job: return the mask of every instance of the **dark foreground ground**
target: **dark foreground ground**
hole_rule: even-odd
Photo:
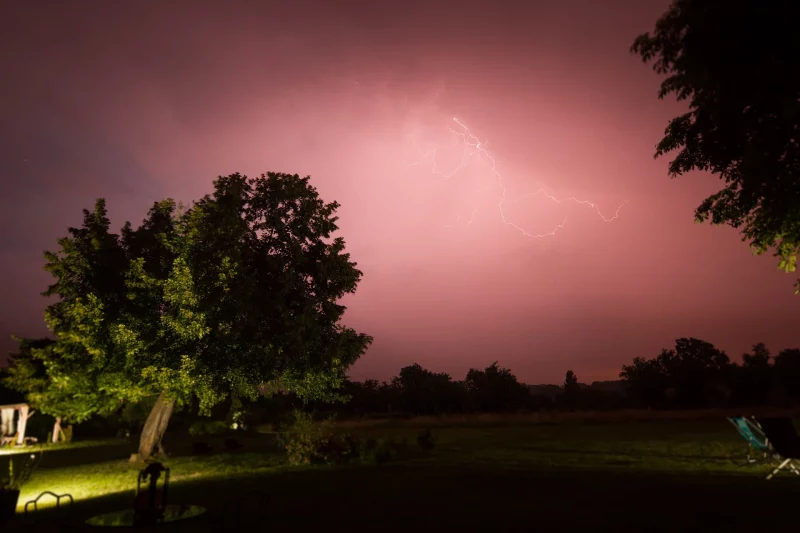
[[[711,421],[531,426],[436,427],[437,448],[430,454],[380,466],[293,468],[282,465],[276,452],[257,450],[259,440],[247,441],[245,451],[208,458],[176,457],[173,461],[176,481],[170,487],[172,503],[193,503],[209,509],[204,516],[160,528],[166,531],[680,531],[800,531],[795,509],[800,501],[800,478],[787,473],[765,482],[767,467],[737,466],[747,448],[724,419]],[[130,506],[136,472],[122,461],[109,461],[108,455],[127,452],[111,445],[93,455],[103,463],[93,463],[85,451],[55,452],[31,482],[36,492],[50,484],[57,492],[68,490],[71,480],[78,495],[80,478],[104,476],[128,492],[78,499],[72,512],[59,518],[51,511],[41,511],[35,523],[20,518],[10,531],[57,531],[56,522],[82,523],[88,516]],[[390,427],[371,430],[382,435],[411,435],[416,429]],[[66,466],[60,468],[54,454],[63,453]],[[233,513],[237,499],[242,502],[241,513]],[[78,455],[86,457],[84,466],[76,464]],[[78,530],[77,526],[61,526],[60,530]]]

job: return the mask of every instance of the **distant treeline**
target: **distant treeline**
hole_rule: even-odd
[[[654,409],[683,409],[770,405],[784,407],[800,403],[800,349],[787,349],[773,357],[763,343],[756,344],[750,353],[743,354],[741,362],[732,362],[728,356],[709,342],[693,338],[679,338],[672,349],[666,349],[651,359],[638,357],[620,370],[620,381],[596,382],[590,385],[580,384],[574,372],[568,371],[561,385],[528,385],[520,383],[511,370],[499,366],[497,362],[484,369],[470,369],[464,380],[453,380],[449,374],[433,372],[415,364],[402,368],[399,375],[388,381],[346,382],[342,392],[348,399],[345,403],[315,403],[304,407],[345,416],[394,415],[436,415],[440,414],[553,410],[605,410],[639,408]],[[271,409],[294,408],[303,405],[290,395],[264,399]]]
[[[681,409],[769,405],[789,406],[800,402],[800,349],[787,349],[773,357],[763,343],[756,344],[750,353],[743,354],[741,362],[732,362],[726,353],[708,342],[693,338],[679,338],[672,349],[665,349],[653,358],[636,357],[631,364],[622,366],[619,382],[598,382],[589,386],[578,383],[577,376],[569,370],[562,385],[532,386],[521,384],[510,370],[499,366],[496,362],[483,370],[471,369],[462,381],[453,380],[448,374],[429,371],[416,364],[401,369],[398,376],[387,382],[372,380],[347,383],[343,392],[351,399],[342,405],[316,406],[351,415],[406,413],[411,415],[553,409],[588,410],[603,410],[627,408]]]
[[[785,407],[800,403],[800,349],[785,349],[773,357],[763,343],[755,344],[750,353],[743,354],[741,363],[732,363],[724,351],[717,349],[710,343],[694,338],[682,338],[677,340],[674,349],[665,349],[657,356],[651,359],[636,357],[631,364],[623,366],[620,376],[625,386],[626,395],[635,406],[661,409],[670,408],[731,407],[744,406],[771,405]]]

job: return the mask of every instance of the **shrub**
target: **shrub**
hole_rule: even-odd
[[[295,420],[281,435],[280,439],[286,449],[288,462],[293,465],[329,464],[341,464],[356,460],[369,464],[382,464],[409,455],[409,446],[405,440],[388,438],[362,440],[349,433],[336,433],[332,421],[314,422],[310,414],[298,411],[295,415]]]
[[[404,457],[408,454],[408,445],[405,440],[388,438],[374,439],[370,438],[363,442],[360,448],[360,459],[363,463],[370,464],[383,464]]]
[[[361,450],[361,444],[359,440],[350,434],[338,434],[334,432],[331,420],[316,423],[310,414],[297,411],[293,422],[282,435],[282,441],[286,450],[289,463],[295,465],[326,464],[339,464],[348,462],[360,456]]]
[[[406,440],[390,438],[378,440],[378,446],[376,456],[376,462],[380,464],[400,459],[407,455],[409,446]]]
[[[339,464],[346,463],[360,456],[361,442],[353,436],[349,434],[336,434],[330,433],[325,435],[320,442],[316,452],[320,461],[326,464]]]
[[[316,458],[316,451],[319,444],[323,437],[323,432],[321,428],[315,424],[312,418],[309,414],[300,411],[296,411],[293,423],[283,433],[282,438],[287,454],[288,462],[293,465],[312,464]]]
[[[228,431],[228,427],[225,421],[217,420],[198,420],[191,424],[188,431],[191,436],[212,435],[218,435],[223,434]]]

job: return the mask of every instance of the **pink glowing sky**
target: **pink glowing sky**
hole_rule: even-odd
[[[621,365],[636,356],[652,356],[682,335],[707,339],[736,356],[761,340],[775,351],[800,345],[800,301],[792,293],[793,278],[777,271],[772,257],[753,257],[734,229],[693,224],[693,209],[721,184],[714,177],[699,175],[669,180],[666,161],[651,157],[668,119],[683,110],[679,103],[657,101],[658,77],[627,50],[637,34],[652,28],[667,1],[451,2],[320,2],[214,2],[130,2],[24,3],[0,17],[0,62],[5,80],[0,87],[0,270],[0,350],[12,350],[8,335],[44,335],[42,291],[49,281],[41,257],[98,196],[106,197],[115,227],[129,219],[138,223],[151,203],[168,195],[187,202],[209,191],[217,174],[280,171],[309,175],[324,199],[340,201],[341,233],[365,276],[356,295],[347,298],[346,323],[376,337],[373,346],[352,371],[353,377],[387,379],[412,362],[462,378],[469,367],[484,367],[497,360],[528,383],[559,382],[570,368],[584,381],[615,379]],[[501,163],[504,182],[512,199],[546,186],[548,193],[594,201],[605,215],[627,200],[618,219],[606,224],[591,208],[530,197],[505,205],[506,216],[530,232],[547,232],[567,218],[567,224],[552,237],[534,240],[503,223],[497,210],[499,190],[473,195],[474,184],[491,184],[490,163],[475,157],[465,172],[446,181],[431,172],[431,161],[412,167],[422,150],[453,142],[453,116],[467,124]],[[441,170],[453,169],[461,154],[452,150],[439,158]],[[465,225],[474,207],[480,211]]]

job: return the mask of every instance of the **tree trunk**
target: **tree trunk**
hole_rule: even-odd
[[[54,443],[58,443],[61,430],[61,417],[56,417],[53,429],[51,442]]]
[[[152,409],[145,423],[141,433],[138,454],[138,459],[142,461],[151,458],[156,450],[163,453],[163,449],[161,446],[161,441],[164,435],[174,407],[174,400],[168,399],[165,392],[161,392]]]
[[[18,414],[17,427],[17,445],[24,445],[27,422],[29,415],[29,405],[24,405],[19,408]]]

